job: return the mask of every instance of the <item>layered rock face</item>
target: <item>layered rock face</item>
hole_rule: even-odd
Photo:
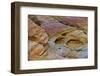
[[[67,59],[71,58],[71,59],[75,58],[73,59],[80,58],[88,58],[88,50],[87,46],[88,44],[87,31],[88,21],[87,17],[71,17],[67,16],[69,17],[61,16],[50,16],[34,15],[29,15],[28,20],[29,18],[28,23],[28,60],[44,60],[61,59]]]
[[[29,60],[37,59],[40,55],[41,57],[41,54],[48,48],[46,48],[48,40],[48,36],[44,29],[39,26],[36,24],[30,19],[28,21],[28,51],[29,49],[28,54],[29,58],[28,56]]]

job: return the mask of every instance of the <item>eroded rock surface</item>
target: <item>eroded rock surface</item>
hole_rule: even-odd
[[[53,59],[76,58],[87,58],[88,56],[88,51],[87,46],[88,48],[87,43],[88,45],[87,30],[88,22],[86,17],[71,17],[55,16],[44,16],[40,15],[36,16],[33,15],[32,17],[30,14],[28,22],[28,36],[29,44],[28,42],[29,47],[28,45],[29,50],[28,57],[29,55],[28,59],[31,60],[42,60],[49,59],[49,60]]]

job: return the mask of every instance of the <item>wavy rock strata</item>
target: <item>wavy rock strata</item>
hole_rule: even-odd
[[[85,17],[71,17],[55,16],[43,16],[39,15],[41,16],[29,16],[28,27],[28,38],[29,42],[28,45],[29,51],[28,55],[29,60],[35,60],[40,59],[38,60],[44,59],[42,60],[47,59],[56,59],[73,58],[87,58],[88,56],[88,51],[87,46],[88,48],[87,43],[88,43],[87,38],[87,18]]]

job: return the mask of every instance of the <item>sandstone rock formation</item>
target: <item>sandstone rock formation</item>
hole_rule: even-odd
[[[28,59],[31,60],[43,60],[48,59],[46,60],[56,59],[60,59],[75,58],[73,59],[78,58],[87,58],[88,56],[88,51],[87,47],[88,42],[87,33],[88,22],[87,17],[71,17],[67,16],[69,17],[61,16],[50,16],[34,15],[29,15],[28,26],[28,39],[29,41],[28,46],[29,50],[28,57],[29,55]]]

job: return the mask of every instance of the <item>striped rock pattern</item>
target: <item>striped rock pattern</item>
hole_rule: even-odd
[[[61,16],[50,16],[34,15],[29,15],[28,20],[29,18],[28,23],[28,53],[29,51],[28,55],[28,59],[31,60],[44,60],[61,59],[65,59],[63,58],[67,59],[71,58],[71,59],[75,58],[73,59],[80,58],[88,58],[88,51],[87,44],[88,46],[87,30],[88,22],[87,17],[71,17],[67,16],[69,17]]]

